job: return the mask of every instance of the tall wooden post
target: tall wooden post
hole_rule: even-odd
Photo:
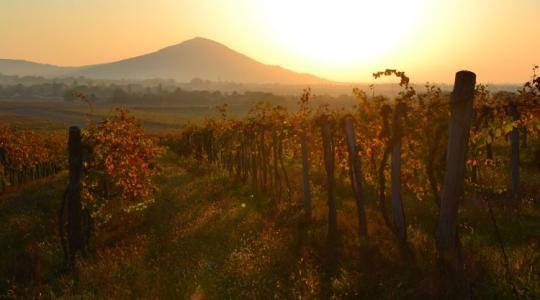
[[[3,175],[5,179],[0,182],[1,187],[0,192],[4,192],[6,187],[6,183],[5,181],[7,178],[6,170],[6,166],[5,149],[2,147],[0,147],[0,162],[2,170],[2,172],[5,174]]]
[[[449,129],[445,176],[443,189],[441,197],[437,239],[440,257],[443,263],[452,271],[458,271],[460,265],[459,244],[457,228],[458,228],[458,211],[459,201],[462,196],[466,166],[467,148],[469,136],[469,132],[473,115],[473,104],[476,75],[469,71],[461,71],[456,74],[454,88],[451,97],[451,115],[449,123]]]
[[[518,127],[513,127],[513,128],[510,134],[511,146],[511,190],[514,201],[519,198],[520,171],[520,166],[519,131]],[[515,102],[511,101],[509,105],[509,115],[512,117],[513,121],[519,120],[519,116],[517,108]]]
[[[81,192],[81,181],[83,162],[82,153],[81,130],[77,127],[74,126],[69,128],[69,138],[68,142],[69,156],[69,182],[67,199],[68,215],[68,236],[69,258],[71,263],[73,263],[77,252],[81,251],[83,247],[82,234],[82,215]]]
[[[489,125],[493,120],[493,114],[492,110],[494,110],[488,105],[484,104],[482,107],[482,113],[484,116],[483,126],[489,126]],[[493,158],[493,151],[492,144],[487,142],[486,147],[486,158],[492,160]],[[494,140],[494,136],[492,131],[490,130],[489,134],[491,138],[491,142],[492,141]]]
[[[322,133],[324,156],[324,160],[326,173],[327,177],[328,207],[328,239],[331,243],[335,241],[337,237],[337,218],[335,192],[334,163],[335,158],[333,137],[332,136],[332,131],[330,122],[327,118],[323,118],[321,126],[322,126]]]
[[[275,128],[273,128],[272,131],[272,159],[273,167],[272,165],[273,171],[273,180],[274,184],[273,186],[274,188],[273,193],[276,199],[279,201],[281,197],[281,181],[279,173],[278,158],[278,138],[277,133]]]
[[[522,142],[521,144],[523,149],[526,149],[528,144],[528,130],[527,126],[523,126],[521,132],[522,130]]]
[[[353,175],[351,179],[351,184],[355,195],[358,217],[359,234],[361,238],[367,238],[367,225],[365,209],[364,198],[362,183],[361,163],[358,157],[358,149],[354,132],[354,119],[350,114],[344,117],[344,126],[346,135],[349,158],[349,164]]]
[[[266,149],[265,132],[264,128],[261,128],[260,133],[260,143],[259,145],[260,149],[261,157],[262,177],[262,185],[263,190],[267,190],[268,184],[267,186],[268,170],[268,157],[267,153],[268,151]]]
[[[308,151],[307,140],[305,130],[300,133],[301,148],[302,162],[303,186],[304,198],[304,206],[307,222],[311,221],[312,215],[312,204],[310,187],[309,172],[309,166]]]
[[[391,179],[392,201],[393,221],[397,237],[402,245],[406,244],[407,240],[407,235],[405,221],[405,216],[402,199],[401,190],[401,168],[402,126],[401,122],[405,113],[406,107],[406,103],[398,103],[394,111],[392,130],[392,150],[391,157],[392,161],[391,170]]]

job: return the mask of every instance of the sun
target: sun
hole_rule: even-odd
[[[402,0],[335,0],[331,1],[309,0],[274,0],[260,2],[261,18],[271,38],[277,43],[298,55],[320,63],[336,65],[355,63],[364,63],[374,59],[393,49],[399,42],[404,40],[414,30],[419,16],[422,12],[425,0],[406,1]]]

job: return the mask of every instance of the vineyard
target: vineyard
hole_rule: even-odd
[[[4,198],[33,184],[41,188],[40,183],[54,182],[56,204],[49,209],[53,215],[47,241],[23,250],[10,247],[6,258],[50,253],[49,267],[58,279],[39,279],[38,267],[29,267],[29,274],[13,275],[0,284],[0,295],[27,296],[46,290],[53,296],[60,295],[105,297],[116,275],[124,285],[139,284],[140,293],[149,297],[170,296],[224,298],[371,298],[460,298],[493,297],[530,299],[540,296],[540,214],[540,80],[534,68],[532,78],[517,91],[491,93],[486,85],[477,84],[474,72],[458,72],[451,95],[428,83],[421,90],[412,86],[406,73],[390,69],[372,74],[376,78],[397,78],[401,92],[393,99],[377,95],[375,91],[354,90],[355,106],[332,110],[329,105],[314,106],[311,89],[304,90],[295,112],[267,102],[258,102],[242,120],[229,117],[227,104],[218,107],[219,117],[183,126],[180,132],[147,135],[141,123],[122,108],[99,122],[89,120],[86,128],[71,127],[68,133],[35,132],[0,126],[0,163]],[[8,260],[1,259],[2,275],[12,272]],[[107,270],[107,263],[127,274],[111,275]],[[119,288],[112,297],[134,297]],[[163,277],[165,288],[151,280]],[[141,262],[142,257],[149,257],[150,267]],[[147,267],[153,275],[139,275]],[[68,284],[70,274],[80,278]],[[191,283],[192,273],[202,276]],[[130,237],[118,242],[121,233]],[[0,239],[10,236],[0,230]],[[174,273],[176,282],[166,282]],[[168,259],[178,263],[180,271]]]
[[[8,188],[19,186],[29,181],[53,175],[65,167],[66,163],[65,156],[65,150],[66,140],[62,134],[52,133],[38,134],[30,131],[22,130],[18,130],[5,125],[0,126],[0,166],[1,186],[0,191],[5,192]]]
[[[278,206],[299,204],[294,199],[303,198],[304,213],[308,224],[312,217],[312,187],[325,194],[327,199],[327,237],[332,259],[335,259],[334,247],[339,235],[337,217],[336,180],[348,181],[356,202],[358,237],[362,244],[378,237],[368,237],[368,222],[366,218],[366,202],[376,207],[386,226],[394,235],[404,259],[414,257],[408,238],[404,196],[420,203],[430,201],[438,207],[439,222],[436,235],[441,261],[456,282],[465,277],[458,231],[457,214],[461,196],[465,190],[464,201],[483,201],[490,211],[494,228],[498,230],[491,208],[491,204],[518,206],[537,197],[538,187],[523,187],[520,178],[520,147],[528,148],[528,136],[537,138],[540,131],[540,78],[534,75],[517,94],[507,93],[490,94],[484,85],[475,86],[475,76],[471,73],[458,73],[452,99],[444,95],[435,85],[425,85],[426,92],[420,95],[409,84],[409,78],[402,72],[387,69],[373,74],[375,78],[383,76],[397,76],[402,90],[397,98],[390,102],[383,97],[369,97],[362,90],[355,90],[359,104],[351,110],[331,111],[324,105],[313,110],[309,105],[310,89],[305,91],[299,102],[299,111],[290,114],[281,106],[274,107],[261,103],[254,107],[245,120],[228,120],[226,114],[226,106],[220,108],[221,120],[208,119],[204,125],[187,127],[179,138],[170,138],[168,146],[179,154],[207,162],[227,171],[230,177],[268,193]],[[498,236],[506,267],[505,272],[510,273],[503,242]],[[540,150],[536,151],[535,164],[540,172]],[[518,292],[513,283],[509,283],[517,296]]]
[[[258,103],[244,120],[228,120],[226,114],[226,106],[220,107],[221,120],[208,119],[203,125],[194,125],[185,129],[179,138],[172,137],[168,141],[170,148],[182,155],[191,156],[200,161],[204,160],[228,171],[229,175],[268,193],[277,201],[289,201],[301,191],[308,220],[311,213],[310,187],[317,176],[310,177],[310,168],[317,174],[325,173],[326,181],[317,183],[327,190],[329,210],[329,237],[335,236],[335,178],[348,178],[357,201],[360,236],[367,239],[364,205],[364,188],[376,190],[377,199],[373,199],[388,226],[402,243],[406,245],[406,226],[403,214],[402,193],[413,195],[418,201],[431,201],[439,207],[445,169],[451,169],[450,143],[453,137],[449,137],[447,128],[451,118],[458,120],[449,126],[464,126],[463,130],[468,137],[461,139],[469,150],[465,159],[467,173],[457,174],[465,179],[465,188],[474,198],[489,197],[500,193],[514,200],[534,197],[534,191],[520,189],[520,147],[527,148],[529,136],[537,137],[540,130],[540,79],[535,76],[516,94],[503,92],[492,96],[482,84],[470,91],[469,99],[455,98],[454,102],[470,102],[470,111],[450,111],[450,100],[435,85],[426,85],[426,92],[420,95],[409,84],[409,79],[404,72],[388,70],[374,74],[375,79],[381,76],[397,76],[403,89],[392,103],[383,97],[368,97],[364,91],[355,90],[359,104],[351,110],[330,111],[324,104],[314,110],[309,106],[310,90],[305,91],[299,102],[299,111],[290,114],[282,107]],[[493,174],[506,173],[510,174],[510,183],[503,178],[492,178]],[[387,194],[390,194],[392,218],[387,210]]]

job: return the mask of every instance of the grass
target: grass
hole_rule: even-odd
[[[314,222],[307,227],[302,218],[300,194],[293,194],[293,201],[276,201],[261,192],[234,181],[226,174],[208,165],[181,158],[169,153],[163,159],[163,172],[157,179],[161,188],[153,205],[143,212],[116,219],[98,231],[92,242],[91,256],[79,261],[76,273],[66,272],[56,230],[56,215],[61,193],[65,187],[66,174],[62,173],[51,179],[35,182],[21,190],[0,197],[0,248],[0,298],[116,298],[243,299],[318,299],[322,298],[407,299],[451,298],[452,294],[445,293],[438,273],[433,233],[436,222],[436,209],[433,203],[405,199],[409,238],[416,255],[416,263],[403,261],[394,239],[383,223],[372,202],[368,203],[369,244],[364,246],[364,257],[359,252],[360,242],[356,236],[356,216],[354,204],[347,185],[338,185],[338,216],[340,235],[338,250],[332,257],[326,244],[326,213],[325,194],[322,189],[314,188]],[[460,212],[460,231],[467,264],[467,272],[475,298],[510,298],[514,296],[510,282],[518,288],[522,298],[540,297],[540,238],[540,210],[531,202],[512,208],[494,204],[494,211],[509,258],[512,278],[508,280],[486,206],[465,202]]]
[[[65,186],[65,175],[61,175],[49,181],[40,180],[31,184],[17,193],[2,196],[0,203],[0,218],[2,222],[0,228],[0,243],[2,250],[0,257],[0,287],[1,295],[33,294],[39,290],[41,286],[48,284],[56,279],[62,267],[62,253],[59,247],[59,240],[55,234],[56,230],[56,210],[59,205],[59,200]]]

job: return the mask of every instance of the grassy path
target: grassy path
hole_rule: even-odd
[[[163,175],[158,179],[161,187],[155,204],[139,215],[116,221],[100,232],[93,241],[94,254],[79,263],[78,281],[64,271],[56,228],[56,214],[61,194],[65,186],[66,174],[61,174],[52,180],[33,183],[21,191],[0,197],[0,245],[4,250],[0,260],[1,296],[57,295],[72,296],[127,298],[137,297],[148,298],[270,298],[281,293],[280,282],[297,269],[296,257],[291,254],[292,233],[279,228],[271,219],[274,212],[269,200],[245,187],[235,185],[225,176],[210,175],[209,169],[186,170],[171,158],[164,165]]]

